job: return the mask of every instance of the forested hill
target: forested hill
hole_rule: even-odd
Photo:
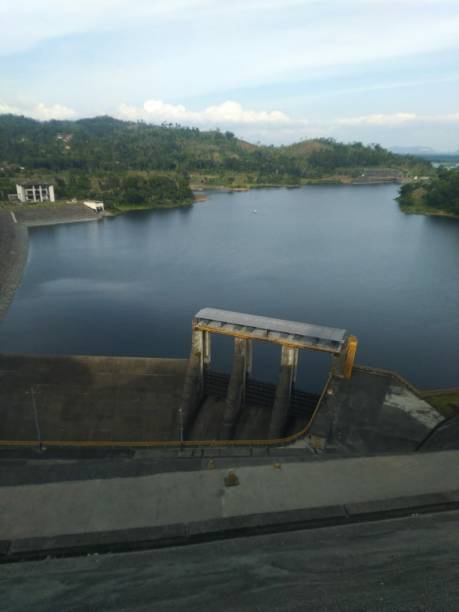
[[[347,145],[338,143],[330,139],[309,140],[291,146],[277,147],[256,146],[236,138],[231,132],[201,131],[195,128],[167,125],[156,126],[143,123],[127,122],[108,117],[100,117],[75,121],[57,121],[39,122],[28,118],[4,114],[0,119],[0,162],[21,165],[28,169],[48,169],[54,171],[70,169],[83,169],[87,171],[108,170],[179,170],[187,172],[224,170],[249,172],[253,171],[275,176],[285,174],[301,177],[314,177],[341,170],[372,166],[391,167],[409,170],[414,167],[429,168],[427,164],[414,157],[397,155],[377,146],[367,146],[357,143]]]
[[[416,175],[429,173],[431,166],[415,157],[394,154],[377,145],[365,146],[360,143],[340,144],[331,139],[320,139],[304,141],[294,145],[277,147],[254,145],[239,139],[232,132],[206,131],[169,124],[159,126],[138,122],[121,121],[110,117],[99,117],[74,121],[56,121],[40,122],[20,116],[2,115],[0,119],[0,165],[3,181],[19,172],[29,175],[53,175],[60,179],[59,191],[62,196],[79,195],[77,186],[83,193],[89,182],[93,191],[98,191],[102,181],[94,181],[93,177],[103,177],[106,183],[116,176],[118,180],[129,173],[132,188],[132,173],[144,172],[144,177],[157,173],[167,176],[178,176],[199,185],[255,186],[268,185],[296,185],[311,181],[338,177],[359,178],[368,169],[379,170],[384,174]]]

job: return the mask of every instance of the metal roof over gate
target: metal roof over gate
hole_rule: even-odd
[[[203,308],[195,315],[193,325],[195,329],[244,338],[271,342],[294,348],[303,348],[334,353],[340,353],[345,341],[346,330],[300,322],[291,321],[211,308]]]

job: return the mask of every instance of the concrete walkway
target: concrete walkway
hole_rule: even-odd
[[[211,461],[207,469],[188,472],[171,472],[138,477],[84,480],[76,482],[56,482],[38,485],[7,486],[0,488],[0,540],[52,536],[159,526],[240,516],[366,502],[459,490],[459,451],[444,452],[378,457],[352,458],[310,463],[289,463],[247,467],[239,467],[234,470],[236,483],[232,487],[225,483],[229,470],[213,469]]]

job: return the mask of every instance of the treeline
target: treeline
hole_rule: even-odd
[[[231,183],[236,175],[250,177],[253,185],[293,185],[334,175],[358,176],[365,167],[382,167],[400,170],[405,174],[428,174],[431,168],[430,164],[411,156],[401,156],[390,152],[377,145],[365,146],[361,143],[343,144],[330,139],[316,139],[280,147],[253,145],[237,138],[232,132],[206,131],[170,124],[158,126],[137,122],[122,121],[109,117],[64,121],[39,122],[29,118],[4,114],[0,118],[0,178],[7,179],[22,173],[24,177],[50,175],[59,176],[58,195],[77,197],[88,187],[115,200],[119,197],[141,198],[141,185],[150,190],[152,198],[156,197],[156,185],[160,184],[170,198],[174,187],[182,192],[185,178],[190,175],[204,177],[203,181]],[[147,178],[152,173],[163,178]],[[134,180],[138,188],[129,186]]]
[[[435,177],[426,182],[421,185],[417,183],[409,183],[402,186],[400,192],[398,199],[399,203],[408,210],[413,209],[429,209],[459,215],[459,168],[448,170],[444,168],[439,168]]]
[[[258,146],[247,143],[237,138],[230,132],[206,131],[169,124],[158,126],[137,122],[120,121],[110,117],[102,117],[72,121],[57,121],[39,122],[28,118],[4,114],[0,118],[0,162],[19,165],[29,170],[41,169],[53,171],[67,170],[104,171],[133,170],[200,171],[225,170],[255,172],[268,176],[287,175],[307,177],[310,172],[330,173],[342,168],[371,166],[418,167],[428,170],[431,164],[410,156],[402,156],[389,152],[378,145],[366,146],[360,143],[344,144],[336,142],[332,139],[318,139],[301,142],[291,146],[277,147]]]
[[[54,184],[56,196],[59,200],[64,199],[75,199],[79,200],[90,199],[102,200],[109,209],[127,205],[139,207],[157,207],[181,204],[190,204],[195,200],[190,187],[188,174],[168,173],[127,172],[121,171],[116,173],[112,172],[90,174],[84,171],[72,171],[58,174],[51,174],[41,175],[41,179]],[[16,182],[10,178],[0,177],[0,201],[7,201],[8,195],[16,192]]]
[[[164,174],[139,172],[99,173],[92,175],[81,172],[79,173],[70,173],[67,180],[61,176],[55,178],[56,191],[60,198],[75,198],[79,199],[88,198],[102,199],[108,207],[114,207],[125,204],[149,206],[153,207],[170,205],[176,203],[191,203],[193,199],[193,194],[189,186],[189,175],[174,173]]]

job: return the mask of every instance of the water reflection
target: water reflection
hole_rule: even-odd
[[[399,371],[421,387],[457,385],[457,364],[459,360],[459,223],[450,220],[402,214],[393,200],[397,189],[393,186],[363,187],[329,187],[288,190],[263,190],[233,194],[217,193],[191,208],[132,213],[98,222],[31,229],[30,256],[23,283],[6,318],[0,325],[0,344],[3,351],[137,355],[184,357],[189,353],[191,316],[202,307],[209,306],[346,328],[360,338],[358,361]],[[325,355],[305,355],[300,358],[299,381],[309,388],[317,387],[329,362]],[[277,348],[259,344],[255,350],[254,368],[256,377],[274,380],[279,358],[269,352]],[[231,347],[214,352],[216,367],[229,369]]]

